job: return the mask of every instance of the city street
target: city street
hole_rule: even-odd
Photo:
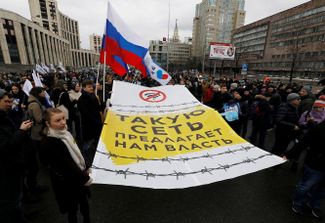
[[[172,0],[111,0],[105,1],[69,0],[2,0],[0,7],[0,202],[0,223],[170,223],[308,223],[325,222],[319,209],[325,213],[325,24],[325,0]],[[90,222],[87,204],[88,185],[90,189],[89,200]],[[75,210],[81,205],[85,218]],[[236,135],[242,132],[247,134],[241,138]],[[69,212],[62,215],[60,209]]]
[[[297,181],[300,175],[301,169],[296,174],[290,170],[291,163],[286,163],[278,167],[272,168],[230,180],[223,181],[204,186],[179,190],[158,190],[106,185],[91,185],[92,195],[90,202],[90,210],[93,223],[118,223],[122,222],[151,223],[196,223],[200,222],[205,223],[246,223],[274,222],[281,223],[300,223],[323,222],[314,219],[307,213],[303,216],[296,216],[291,210],[291,196]],[[43,194],[39,203],[26,205],[28,219],[34,223],[53,223],[66,222],[66,218],[59,213],[52,191]],[[43,184],[50,185],[49,179],[43,170],[41,178]],[[269,132],[267,143],[268,150],[273,143],[269,141],[273,132]]]

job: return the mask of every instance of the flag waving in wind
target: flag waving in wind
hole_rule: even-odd
[[[169,74],[153,62],[149,53],[149,43],[131,30],[120,17],[112,7],[111,3],[108,1],[108,7],[104,38],[103,39],[102,49],[100,55],[100,62],[109,65],[114,72],[123,77],[128,71],[127,64],[133,66],[141,72],[143,77],[151,76],[151,77],[163,85],[167,84],[171,78]]]

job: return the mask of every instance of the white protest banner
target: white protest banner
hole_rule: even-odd
[[[210,59],[223,59],[234,60],[235,56],[235,48],[232,44],[222,43],[210,43]]]
[[[114,81],[111,100],[112,106],[107,115],[94,161],[93,168],[94,183],[102,184],[123,185],[151,188],[169,189],[178,188],[184,188],[202,185],[236,177],[261,170],[284,162],[282,158],[273,155],[252,145],[240,137],[231,129],[218,112],[199,103],[183,85],[150,88],[123,82]]]
[[[29,93],[30,91],[33,87],[31,82],[27,79],[25,81],[22,89],[27,96],[29,96]]]
[[[35,71],[36,70],[33,70],[32,75],[33,80],[36,87],[43,87],[43,84],[39,76]]]
[[[40,65],[38,64],[35,64],[35,69],[38,73],[45,74],[48,72]]]

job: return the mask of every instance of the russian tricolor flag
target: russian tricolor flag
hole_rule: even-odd
[[[100,54],[100,63],[109,65],[114,72],[123,77],[128,71],[127,64],[133,66],[141,72],[143,77],[150,76],[162,84],[167,84],[171,78],[169,74],[153,62],[149,53],[149,42],[145,40],[132,31],[119,16],[115,11],[109,1],[108,3],[108,7],[105,31],[103,38],[102,48]]]

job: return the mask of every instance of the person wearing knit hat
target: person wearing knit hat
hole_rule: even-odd
[[[324,101],[316,100],[313,104],[313,108],[307,116],[307,130],[299,140],[299,141],[293,148],[288,151],[286,151],[283,157],[285,159],[293,159],[300,156],[303,150],[307,151],[305,158],[303,175],[296,187],[293,196],[292,209],[295,213],[300,215],[304,213],[307,207],[309,212],[314,217],[319,220],[321,220],[321,201],[323,198],[322,193],[325,189],[323,184],[325,171],[324,165],[325,161],[325,141],[323,140],[325,136],[325,124]]]
[[[306,85],[302,87],[301,90],[304,90],[308,92],[309,94],[312,90],[312,86],[308,85]]]
[[[290,102],[297,99],[299,100],[300,99],[300,95],[296,93],[290,93],[287,97],[287,101]]]
[[[305,111],[301,116],[299,120],[299,125],[303,127],[310,128],[315,126],[315,125],[320,123],[325,120],[325,101],[317,100],[316,100],[313,105],[312,109],[308,111]]]
[[[325,95],[320,95],[318,99],[324,101],[325,101]]]
[[[287,103],[282,103],[279,107],[275,117],[275,122],[276,126],[275,131],[275,141],[271,152],[276,155],[282,155],[286,150],[291,141],[297,138],[300,129],[298,123],[300,116],[297,111],[298,111],[298,107],[300,103],[300,96],[295,93],[290,93],[287,97]]]
[[[316,100],[313,105],[313,107],[315,107],[323,109],[325,108],[325,101],[321,100]]]

